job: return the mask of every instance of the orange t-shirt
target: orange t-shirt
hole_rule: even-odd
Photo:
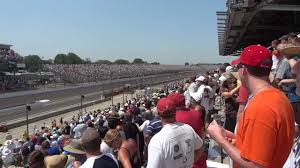
[[[286,96],[280,91],[274,88],[270,88],[261,91],[250,100],[239,122],[237,130],[236,146],[240,151],[241,157],[255,163],[268,168],[282,168],[282,167],[287,159],[292,147],[294,136],[294,115],[293,110]],[[240,167],[236,164],[233,164],[235,168]]]

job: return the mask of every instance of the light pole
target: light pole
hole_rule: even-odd
[[[82,115],[83,102],[83,99],[86,97],[83,95],[81,95],[81,102],[80,111]]]
[[[111,82],[111,104],[112,108],[114,103],[113,102],[113,92],[114,94],[113,89],[112,77],[113,79],[112,75],[112,71],[110,77],[111,77],[110,80],[111,78],[110,84]]]
[[[28,138],[29,134],[29,111],[31,111],[31,106],[30,105],[26,105],[26,130],[27,132],[26,133]]]
[[[124,94],[125,90],[125,84],[123,84],[123,106],[125,102],[125,96],[124,98],[125,94],[124,96],[125,92]]]

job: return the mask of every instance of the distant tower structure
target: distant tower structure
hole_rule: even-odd
[[[11,51],[11,46],[13,45],[7,44],[0,44],[0,61],[7,61],[9,59],[9,55],[12,54]]]
[[[11,49],[12,45],[8,44],[0,44],[0,72],[2,71],[6,71],[15,72],[19,69],[24,69],[25,67],[24,61],[23,57],[18,54],[18,53]]]

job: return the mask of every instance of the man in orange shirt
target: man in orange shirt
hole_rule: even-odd
[[[271,70],[272,62],[272,57],[267,48],[257,45],[253,45],[244,49],[240,57],[240,60],[243,67],[239,71],[242,84],[247,88],[251,95],[239,122],[236,135],[228,131],[223,129],[214,120],[208,127],[207,131],[211,138],[221,145],[222,147],[233,160],[235,168],[241,167],[246,168],[282,168],[291,150],[294,136],[294,116],[292,108],[286,96],[280,91],[272,87],[269,83],[269,74]],[[230,143],[227,139],[231,139],[235,142],[235,146]]]

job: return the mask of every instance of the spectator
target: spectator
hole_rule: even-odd
[[[78,126],[77,124],[73,130],[74,134],[74,138],[78,138],[76,139],[80,138],[82,133],[87,129],[87,125],[84,123],[89,121],[85,118],[87,120],[84,121],[80,120]]]
[[[104,168],[110,167],[111,168],[119,168],[118,163],[116,159],[112,154],[102,155],[101,156],[100,147],[100,143],[101,141],[100,136],[96,129],[92,128],[87,128],[83,133],[81,140],[82,146],[86,154],[87,159],[84,163],[84,164],[79,167],[82,168],[91,168],[95,167]],[[73,167],[76,168],[81,164],[79,162],[74,162]]]
[[[275,85],[276,86],[278,87],[281,86],[280,88],[287,94],[288,92],[288,88],[283,85],[280,84],[280,81],[287,78],[287,74],[290,68],[288,61],[284,56],[282,52],[281,52],[284,47],[284,44],[279,44],[277,47],[278,51],[279,49],[280,55],[276,58],[278,58],[278,62],[274,77]]]
[[[121,135],[118,130],[114,129],[109,129],[101,143],[101,153],[103,154],[110,153],[112,154],[121,147],[122,142],[122,138]]]
[[[68,144],[64,146],[63,150],[69,155],[73,157],[70,159],[69,160],[67,164],[67,168],[71,168],[74,166],[72,166],[74,162],[75,161],[79,162],[80,165],[84,163],[86,160],[85,153],[81,146],[81,144],[80,140],[76,139],[72,139]]]
[[[192,167],[194,162],[198,160],[200,156],[200,149],[203,143],[200,137],[194,131],[191,126],[184,124],[180,123],[176,123],[175,115],[176,113],[176,107],[174,102],[166,98],[164,98],[159,100],[157,107],[158,113],[162,121],[163,126],[162,130],[153,137],[150,142],[148,149],[148,168],[167,168]]]
[[[145,137],[145,141],[147,145],[150,141],[151,137],[152,137],[159,132],[162,128],[162,124],[157,112],[157,108],[155,108],[154,110],[153,108],[154,117],[155,118],[151,120],[148,125],[144,133]]]
[[[48,168],[64,168],[66,164],[68,159],[67,155],[63,154],[59,154],[61,155],[46,156],[44,159],[45,167]]]
[[[234,132],[236,123],[236,119],[238,110],[238,105],[235,99],[235,95],[229,97],[225,97],[225,111],[224,111],[226,116],[225,127],[225,129],[230,130],[228,131]],[[230,78],[228,79],[222,83],[223,93],[226,92],[230,92],[236,88],[236,83],[237,83],[236,79]]]
[[[44,159],[45,155],[42,151],[38,150],[36,150],[32,152],[29,157],[29,167],[32,168],[45,168],[45,166]]]
[[[185,108],[185,101],[184,96],[179,93],[173,93],[168,96],[168,99],[172,100],[175,104],[177,108],[176,113],[176,121],[179,122],[190,125],[201,139],[203,139],[205,138],[204,129],[204,122],[202,119],[202,115],[206,115],[192,108]],[[203,153],[204,149],[202,149],[201,156],[198,160],[194,163],[193,168],[206,168],[206,157]]]
[[[62,133],[65,135],[70,135],[70,132],[71,128],[68,122],[66,121],[64,121],[64,125]]]
[[[234,161],[234,167],[264,167],[281,168],[285,162],[292,146],[294,135],[294,120],[292,108],[284,94],[278,90],[271,87],[269,83],[269,76],[272,65],[272,57],[267,48],[261,46],[253,45],[245,48],[240,57],[243,66],[240,72],[241,81],[244,86],[246,86],[252,95],[239,122],[236,137],[232,132],[222,129],[215,120],[208,127],[207,131],[211,138],[221,145],[222,147]],[[226,139],[234,139],[235,141],[236,147],[235,147]]]
[[[134,168],[138,168],[141,167],[143,158],[144,143],[144,139],[140,132],[137,125],[133,123],[127,123],[124,125],[124,129],[126,140],[124,140],[122,144],[118,153],[119,158],[124,168],[130,167]]]
[[[205,108],[207,114],[208,113],[210,109],[211,110],[213,106],[213,102],[212,100],[214,96],[214,94],[212,89],[209,85],[208,87],[207,79],[203,76],[199,76],[196,80],[197,80],[199,87],[197,91],[193,93],[190,93],[191,97],[197,101],[200,101],[201,105]]]

